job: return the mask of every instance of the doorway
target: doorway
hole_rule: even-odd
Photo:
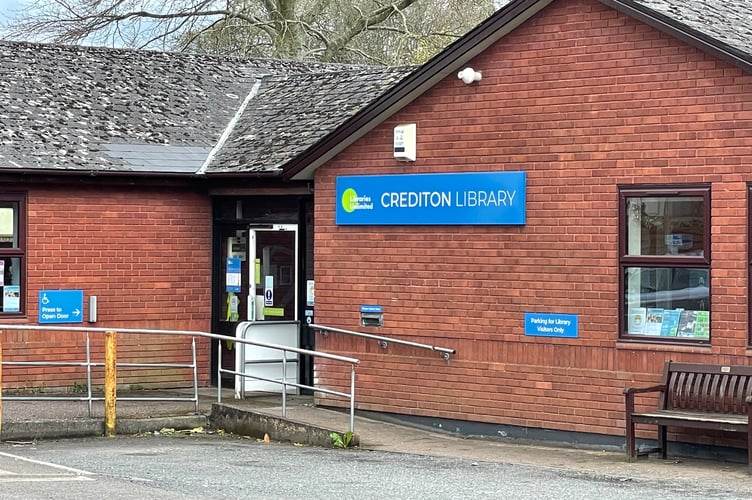
[[[314,350],[313,333],[301,317],[312,315],[313,304],[307,301],[308,286],[312,287],[313,241],[312,198],[308,197],[268,197],[216,198],[214,204],[214,263],[212,332],[231,337],[235,336],[238,325],[252,321],[253,339],[263,342]],[[212,342],[212,383],[239,390],[232,374],[222,374],[223,380],[217,380],[218,349],[222,350],[222,369],[232,371],[242,367],[240,361],[259,356],[254,368],[260,370],[260,375],[273,379],[281,379],[281,366],[274,366],[273,357],[281,358],[280,351],[266,350],[240,352],[240,344],[232,341]],[[312,359],[292,359],[287,355],[287,381],[311,385],[313,377]],[[251,391],[280,391],[280,384],[268,384],[242,388]]]

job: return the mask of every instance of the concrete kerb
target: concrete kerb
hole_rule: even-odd
[[[332,445],[331,433],[341,433],[343,432],[329,428],[288,418],[284,418],[263,412],[253,411],[224,404],[213,404],[209,420],[211,428],[218,429],[235,434],[259,438],[264,438],[267,434],[270,440],[303,444],[324,447]],[[355,446],[359,445],[358,435],[354,435],[350,445]]]
[[[0,441],[28,441],[71,438],[105,436],[105,424],[103,419],[49,419],[45,420],[15,421],[4,422],[0,436]],[[178,430],[193,429],[207,426],[208,421],[206,416],[202,415],[188,416],[160,417],[140,419],[119,419],[116,423],[116,433],[126,435],[134,435],[149,432],[156,432],[166,428]]]
[[[127,409],[122,417],[116,419],[116,435],[134,435],[158,432],[167,429],[178,431],[189,431],[200,428],[209,431],[219,431],[262,439],[267,435],[273,441],[297,443],[314,446],[332,446],[331,434],[336,432],[341,435],[345,432],[340,423],[331,426],[323,425],[319,422],[309,423],[301,419],[285,418],[278,415],[280,408],[261,403],[261,408],[270,411],[259,411],[257,402],[246,402],[245,407],[214,402],[209,406],[203,404],[201,414],[181,415],[182,411],[176,411],[170,415],[170,410],[162,410],[161,415],[157,405],[140,406],[139,410]],[[31,411],[27,408],[14,412],[6,406],[12,416],[11,420],[4,420],[0,433],[0,441],[14,442],[69,438],[102,436],[106,435],[105,420],[99,415],[88,418],[80,416],[82,409],[72,410],[73,404],[56,402],[50,403],[38,402],[25,405],[39,407],[46,411]],[[59,410],[66,418],[39,419],[34,417],[47,412],[49,407]],[[360,443],[355,435],[351,443],[354,447]]]

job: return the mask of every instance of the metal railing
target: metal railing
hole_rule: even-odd
[[[392,343],[430,350],[441,353],[443,359],[448,361],[451,355],[457,352],[453,349],[408,341],[395,338],[342,329],[316,324],[311,324],[308,326],[320,332],[326,338],[330,332],[340,333],[355,336],[371,339],[378,341],[380,347],[385,349],[391,341]]]
[[[349,414],[349,422],[350,432],[354,432],[355,388],[355,366],[360,363],[360,359],[320,352],[294,347],[255,341],[250,341],[245,338],[248,328],[252,326],[254,322],[243,322],[238,327],[238,334],[231,339],[242,344],[268,348],[282,351],[282,356],[280,360],[265,360],[245,361],[245,355],[240,356],[243,370],[247,364],[258,364],[281,363],[282,367],[282,375],[280,380],[247,373],[244,371],[222,369],[222,350],[220,345],[218,351],[219,355],[218,364],[218,381],[220,381],[223,373],[238,376],[244,379],[249,378],[278,384],[282,385],[282,417],[286,418],[287,396],[287,386],[348,398],[350,403]],[[350,389],[349,393],[287,381],[287,352],[348,363],[351,365],[350,378]],[[221,383],[218,383],[218,402],[221,402]],[[240,392],[244,394],[244,389]]]
[[[179,332],[155,330],[71,327],[49,326],[45,327],[26,325],[0,325],[0,330],[49,331],[82,332],[86,334],[85,359],[81,361],[2,361],[1,366],[70,367],[84,367],[86,375],[86,396],[68,396],[64,395],[48,396],[29,395],[9,396],[1,397],[5,401],[87,401],[89,417],[93,416],[93,410],[92,406],[94,401],[105,401],[104,397],[94,396],[92,390],[92,368],[105,366],[105,363],[91,361],[90,333],[104,333],[112,331],[121,333],[151,335],[158,334],[174,334]],[[195,409],[195,413],[199,414],[197,363],[195,337],[202,335],[198,332],[180,332],[180,334],[192,336],[191,347],[192,363],[142,363],[120,362],[116,363],[116,368],[161,368],[192,369],[193,395],[189,397],[118,397],[118,401],[152,401],[193,402]]]
[[[0,324],[0,333],[4,330],[68,331],[73,332],[100,333],[115,332],[120,333],[189,336],[194,337],[192,344],[193,363],[189,365],[162,363],[118,363],[117,366],[126,367],[154,367],[193,368],[194,392],[191,398],[170,397],[148,398],[118,398],[119,400],[142,401],[189,401],[194,403],[198,414],[199,410],[198,388],[195,347],[195,337],[214,339],[220,342],[227,341],[284,351],[283,359],[289,352],[334,360],[351,364],[350,392],[346,393],[329,389],[288,382],[286,380],[286,367],[281,381],[247,374],[241,372],[222,369],[221,346],[218,350],[218,369],[217,402],[221,402],[221,373],[227,373],[246,378],[253,378],[282,385],[282,417],[286,417],[286,399],[287,385],[349,398],[350,402],[350,431],[354,433],[355,385],[355,366],[360,363],[359,359],[274,344],[248,340],[241,338],[196,331],[135,329],[121,328],[98,328],[16,325]],[[87,366],[89,371],[91,367],[104,365],[99,363],[92,363],[90,357],[90,349],[87,337],[86,360],[81,362],[22,361],[0,361],[0,370],[5,366],[48,366],[52,367],[69,366]],[[79,397],[3,396],[2,400],[25,400],[88,401],[90,417],[92,412],[92,402],[105,399],[93,397],[91,390],[91,379],[87,378],[87,395]]]

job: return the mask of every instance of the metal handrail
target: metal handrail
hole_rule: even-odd
[[[88,406],[88,414],[91,419],[93,413],[92,402],[97,401],[104,401],[105,397],[97,397],[92,394],[92,367],[104,367],[105,363],[91,362],[90,333],[116,331],[116,329],[108,328],[65,327],[55,326],[44,327],[31,325],[0,325],[0,330],[49,331],[62,331],[86,333],[86,352],[84,361],[76,362],[44,361],[2,361],[1,366],[84,367],[86,374],[86,396],[3,396],[2,400],[13,401],[86,401]],[[118,397],[122,401],[182,401],[194,403],[196,415],[199,413],[197,363],[195,333],[193,333],[191,344],[192,363],[142,363],[116,362],[116,367],[131,368],[183,368],[192,370],[193,386],[193,397]],[[135,329],[119,329],[118,332],[133,334],[153,334],[158,332]]]
[[[450,359],[450,355],[457,352],[453,349],[447,348],[397,339],[395,338],[342,329],[315,324],[309,324],[310,327],[321,332],[324,337],[327,337],[329,332],[340,333],[377,340],[381,348],[386,348],[389,342],[397,344],[420,348],[442,353],[442,358],[447,361]]]
[[[351,389],[349,394],[318,387],[293,384],[297,387],[350,398],[350,431],[354,432],[355,365],[361,363],[359,359],[319,352],[293,347],[255,341],[229,336],[197,331],[179,330],[160,330],[120,328],[43,326],[0,324],[0,330],[61,331],[104,333],[111,332],[139,334],[171,335],[201,337],[215,339],[219,341],[230,341],[234,342],[318,357],[344,362],[351,363]],[[269,380],[242,373],[222,370],[221,354],[222,350],[220,345],[218,357],[218,380],[217,401],[221,403],[221,373],[229,373],[250,378],[255,378],[283,385],[283,395],[286,395],[286,385],[294,385],[285,380],[284,375],[282,381],[276,380]],[[182,400],[189,401],[194,401],[198,410],[198,391],[196,371],[194,369],[194,398]],[[91,381],[88,379],[88,399],[92,401],[91,392]],[[156,400],[175,401],[176,398],[165,399],[153,398],[138,400]],[[28,363],[26,362],[11,362],[1,361],[0,366],[15,363]],[[81,363],[71,363],[67,366],[79,366]],[[51,367],[61,362],[49,362]],[[71,398],[70,400],[86,400],[83,398]],[[90,356],[88,343],[86,356]],[[195,355],[195,341],[194,343],[194,357]]]
[[[218,351],[218,381],[221,381],[221,374],[224,373],[278,384],[282,384],[282,417],[286,418],[286,399],[288,386],[349,398],[350,402],[349,421],[350,432],[354,432],[355,388],[355,366],[360,363],[360,359],[288,346],[284,346],[257,341],[250,341],[245,338],[246,331],[254,322],[243,322],[238,325],[238,330],[242,327],[242,335],[236,335],[233,340],[242,344],[269,348],[283,351],[281,360],[266,360],[246,361],[243,354],[243,370],[246,364],[262,364],[272,362],[282,362],[282,375],[281,380],[274,379],[231,370],[222,369],[222,350],[220,345]],[[346,393],[329,389],[291,382],[287,382],[287,352],[294,352],[294,353],[349,363],[351,367],[350,380],[350,392]],[[218,390],[218,402],[221,402],[221,391]],[[218,388],[222,386],[218,383]]]

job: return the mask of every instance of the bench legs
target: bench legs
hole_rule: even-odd
[[[667,429],[665,425],[658,425],[658,445],[660,449],[660,454],[662,459],[667,459]]]
[[[629,413],[627,413],[626,418],[626,445],[627,461],[633,461],[636,459],[637,453],[635,442],[635,429],[634,423]]]
[[[635,429],[635,425],[630,415],[626,416],[626,452],[628,461],[635,461],[637,457],[638,453],[636,446]],[[657,425],[658,433],[658,448],[648,452],[658,451],[662,459],[667,459],[667,426],[663,425]],[[748,473],[752,475],[752,425],[748,424],[747,435],[748,461]]]
[[[635,424],[631,417],[628,413],[626,419],[626,453],[628,461],[636,461],[638,454],[638,450],[636,445],[635,428]],[[667,459],[667,426],[663,425],[657,425],[657,438],[658,448],[648,450],[642,454],[647,454],[655,452],[659,452],[662,459]],[[750,428],[748,435],[750,455],[752,457],[752,428]],[[752,472],[752,465],[749,470]]]

